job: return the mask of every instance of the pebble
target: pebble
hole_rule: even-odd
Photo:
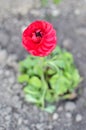
[[[4,127],[2,126],[0,126],[0,130],[4,130]]]
[[[21,125],[22,123],[22,118],[19,118],[18,121],[18,125]]]
[[[33,4],[33,0],[27,1],[29,0],[25,0],[20,3],[19,0],[17,4],[16,3],[18,1],[13,2],[14,4],[15,5],[16,4],[16,9],[15,6],[14,6],[13,5],[10,11],[14,14],[22,13],[20,14],[25,15],[28,13],[28,9],[29,11],[32,7],[34,3]]]
[[[0,63],[4,63],[5,62],[7,58],[7,54],[6,50],[0,50]]]
[[[15,82],[15,78],[13,76],[8,79],[10,84],[13,84]]]
[[[78,35],[86,36],[86,29],[82,27],[80,28],[78,28],[75,30]]]
[[[19,114],[15,113],[14,115],[15,119],[19,119]]]
[[[80,15],[80,11],[81,10],[77,9],[74,11],[75,15]]]
[[[13,96],[12,101],[14,107],[15,105],[15,108],[21,108],[21,103],[18,96],[14,95],[16,96]]]
[[[5,33],[1,31],[0,32],[0,42],[1,46],[5,47],[6,46],[9,39],[8,35]]]
[[[76,121],[77,122],[83,121],[82,120],[82,115],[81,114],[77,114],[75,119]]]
[[[3,70],[1,68],[0,70],[0,75],[4,74],[3,73]]]
[[[22,87],[23,86],[19,84],[15,84],[11,86],[13,92],[14,90],[15,92],[15,94],[20,94],[18,93],[22,94],[20,92]]]
[[[9,115],[8,114],[5,118],[5,120],[9,120],[7,121],[11,120],[11,116]]]
[[[40,11],[35,9],[34,9],[30,11],[31,14],[35,16],[39,16],[40,15]]]
[[[7,107],[6,112],[10,113],[12,110],[12,108],[11,107]]]
[[[5,70],[5,76],[10,76],[10,71],[9,70]]]
[[[13,70],[17,70],[18,68],[18,63],[16,61],[17,59],[16,55],[10,55],[7,60],[7,65],[13,68],[15,69]]]
[[[65,105],[65,110],[68,111],[74,111],[76,108],[76,104],[72,102],[67,102]]]
[[[58,113],[54,113],[53,116],[53,120],[57,120],[59,116]]]
[[[72,118],[72,114],[69,112],[68,112],[65,114],[67,118],[71,119]]]
[[[77,58],[81,58],[82,57],[81,53],[77,53]]]
[[[63,107],[61,106],[58,107],[58,112],[62,112],[63,111]]]
[[[63,42],[63,47],[67,49],[67,50],[71,50],[72,48],[71,40],[69,39],[65,39]]]
[[[22,125],[18,127],[20,128],[17,130],[31,130],[26,126]]]
[[[55,10],[52,10],[51,14],[53,14],[51,15],[55,17],[60,15],[60,10],[54,9]]]
[[[25,125],[28,125],[28,120],[24,119],[26,120],[23,121]]]
[[[40,124],[36,124],[36,126],[37,130],[43,130],[44,124],[42,123]]]
[[[6,107],[8,106],[4,107],[3,109],[3,106],[0,110],[0,116],[2,116],[8,118],[8,117],[10,114],[12,109],[10,108],[12,107]]]
[[[53,126],[52,125],[48,125],[48,130],[53,130]]]
[[[17,55],[13,54],[12,54],[10,56],[9,54],[8,60],[10,63],[17,60]]]

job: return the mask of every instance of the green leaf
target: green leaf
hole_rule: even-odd
[[[38,60],[35,58],[29,55],[27,58],[19,63],[20,65],[20,67],[28,69],[30,69],[35,66],[36,63],[37,65]]]
[[[66,93],[68,90],[70,86],[71,89],[71,81],[69,80],[65,77],[60,77],[58,81],[57,82],[57,87],[58,85],[57,90],[58,95]]]
[[[49,67],[50,67],[57,72],[59,72],[59,69],[57,65],[52,61],[51,61],[47,63]]]
[[[39,103],[39,100],[38,100],[34,97],[31,95],[27,95],[26,93],[25,97],[27,102],[28,101],[32,103]]]
[[[28,69],[26,73],[30,76],[33,76],[34,74],[34,72],[32,68],[30,69]]]
[[[48,107],[44,108],[45,111],[52,114],[55,110],[57,108],[53,105],[49,105],[51,106],[46,106]]]
[[[72,77],[72,74],[67,71],[65,72],[64,73],[65,77],[67,77],[70,81]]]
[[[33,86],[32,86],[29,85],[25,86],[23,90],[24,90],[25,94],[31,94],[37,96],[40,94],[39,91],[35,90],[33,87]]]
[[[45,6],[47,4],[48,0],[41,0],[42,5]]]
[[[59,76],[60,75],[56,74],[49,79],[51,80],[49,80],[52,87],[53,89],[53,84],[54,86],[57,81],[59,77]]]
[[[52,85],[54,90],[57,95],[58,96],[63,94],[66,93],[69,87],[71,88],[71,81],[70,81],[66,78],[64,76],[60,76],[54,83],[52,81],[53,84]]]
[[[57,4],[62,1],[60,0],[53,0],[54,3]]]
[[[75,69],[73,73],[73,86],[77,86],[80,81],[81,78],[80,77],[79,73],[77,69]]]
[[[23,75],[18,76],[18,82],[23,83],[24,82],[28,82],[29,78],[30,77],[26,74],[21,74]]]
[[[52,96],[52,93],[55,91],[51,92],[51,90],[48,90],[46,93],[45,99],[47,100],[45,101],[52,102],[55,100],[54,96]]]
[[[40,68],[40,64],[36,64],[32,71],[35,73],[33,74],[39,75],[41,78],[42,72],[42,70]]]
[[[63,57],[66,61],[67,59],[69,63],[73,63],[73,57],[71,53],[65,51],[63,54]]]
[[[62,53],[62,50],[60,46],[57,46],[56,49],[57,54],[58,53]]]
[[[41,81],[38,77],[34,76],[30,78],[29,83],[32,85],[38,87],[36,88],[40,88],[42,86],[42,82]]]
[[[20,66],[24,68],[28,69],[30,64],[31,63],[29,58],[26,58],[26,59],[20,62]]]
[[[54,61],[54,62],[57,66],[61,68],[65,68],[65,64],[64,60],[58,60]]]
[[[47,72],[47,74],[52,75],[56,72],[52,69],[49,69]]]

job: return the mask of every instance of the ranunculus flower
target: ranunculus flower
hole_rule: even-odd
[[[32,23],[27,27],[23,33],[22,37],[22,41],[23,45],[28,52],[35,56],[42,56],[42,57],[46,56],[51,53],[56,46],[56,32],[53,27],[52,24],[49,23],[49,22],[41,20],[37,20],[39,21],[36,21]]]

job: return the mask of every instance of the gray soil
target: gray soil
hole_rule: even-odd
[[[33,1],[35,0],[17,0],[13,1],[9,0],[0,0],[0,130],[86,130],[86,0],[64,0],[57,6],[55,5],[50,1],[46,7],[41,7],[40,1],[39,0]],[[80,73],[84,80],[83,81],[80,85],[80,95],[79,95],[77,100],[73,101],[68,101],[56,103],[57,108],[55,112],[53,114],[49,114],[40,110],[35,106],[24,101],[24,95],[22,91],[22,85],[18,84],[17,79],[18,73],[18,61],[24,58],[27,54],[27,53],[21,45],[21,35],[24,28],[30,23],[34,20],[36,20],[37,19],[44,19],[49,21],[53,24],[57,31],[58,40],[58,44],[63,47],[64,47],[72,53],[74,57],[76,66],[77,66],[80,72]]]

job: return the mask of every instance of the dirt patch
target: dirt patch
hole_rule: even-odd
[[[86,130],[86,75],[86,43],[85,45],[86,39],[86,1],[79,0],[77,4],[77,0],[72,1],[68,0],[65,0],[57,6],[51,5],[47,8],[35,7],[31,7],[29,11],[27,11],[27,14],[21,13],[21,11],[14,14],[10,13],[10,11],[6,13],[6,17],[1,17],[0,24],[0,130],[5,130],[3,129],[10,130],[58,130],[56,129],[65,130]],[[23,99],[24,96],[22,92],[22,86],[17,83],[18,67],[17,61],[24,58],[27,54],[27,53],[23,48],[21,45],[21,34],[24,27],[28,25],[31,21],[35,20],[36,19],[45,19],[49,21],[53,24],[57,31],[58,40],[58,44],[63,47],[64,47],[73,54],[75,61],[76,65],[79,69],[80,73],[84,79],[80,86],[82,88],[80,92],[80,95],[76,101],[69,101],[57,103],[57,110],[51,115],[45,112],[40,111],[39,109],[34,106],[30,104],[27,104]],[[29,0],[27,3],[29,4]]]

